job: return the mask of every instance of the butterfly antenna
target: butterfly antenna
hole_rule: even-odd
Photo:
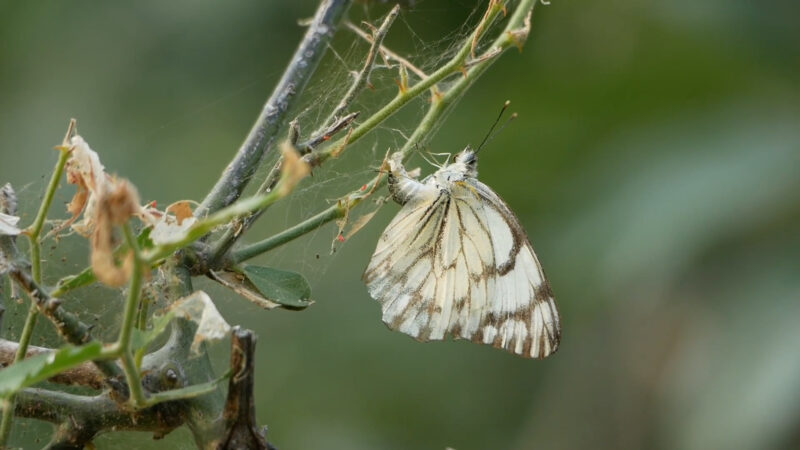
[[[516,118],[517,114],[513,113],[509,119],[496,131],[498,132],[493,132],[500,121],[504,113],[510,104],[508,99],[504,104],[499,113],[496,119],[492,125],[481,143],[474,152],[476,153],[482,149],[484,145],[491,141],[492,138],[503,130],[512,120]]]

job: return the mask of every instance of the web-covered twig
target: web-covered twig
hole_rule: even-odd
[[[328,127],[320,131],[306,141],[293,144],[301,154],[306,154],[310,152],[319,145],[327,141],[352,123],[358,116],[360,112],[353,112],[333,121]],[[274,187],[274,182],[270,184]]]
[[[405,58],[383,45],[379,45],[379,49],[384,60],[393,60],[402,65],[421,79],[425,79],[429,76],[426,73]],[[356,25],[349,21],[344,21],[344,25],[351,31],[360,37],[372,43],[372,36],[365,32]]]
[[[466,73],[464,66],[468,59],[472,46],[472,42],[477,42],[488,27],[504,8],[504,3],[492,0],[483,17],[468,38],[469,42],[465,42],[454,56],[428,77],[411,86],[407,86],[401,83],[398,95],[364,121],[345,139],[341,138],[334,142],[329,144],[327,148],[313,153],[314,161],[311,165],[318,165],[334,155],[342,145],[354,143],[398,111],[412,100],[441,81],[457,73]],[[532,8],[529,1],[525,1],[516,10],[524,9],[528,11]],[[437,91],[432,96],[432,104],[440,95]],[[528,6],[523,8],[523,4]]]
[[[379,49],[389,29],[399,13],[400,9],[400,5],[395,5],[387,15],[382,23],[373,33],[371,37],[372,44],[366,57],[362,68],[356,75],[353,83],[337,105],[330,114],[327,120],[322,123],[327,124],[331,124],[344,112],[348,109],[350,105],[357,95],[369,82],[370,75],[373,69],[375,59],[379,53]]]

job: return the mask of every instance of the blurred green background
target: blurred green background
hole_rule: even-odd
[[[557,355],[542,361],[525,360],[487,347],[461,342],[420,343],[386,329],[360,278],[378,236],[398,207],[386,204],[368,226],[331,254],[332,224],[256,261],[261,264],[302,271],[313,284],[315,304],[303,312],[265,311],[202,279],[195,284],[210,293],[229,322],[253,329],[259,334],[256,387],[258,420],[269,426],[269,440],[282,449],[562,449],[585,448],[775,449],[800,447],[800,38],[797,3],[787,0],[764,3],[722,0],[662,2],[553,0],[536,8],[531,35],[522,53],[508,51],[465,96],[427,147],[431,152],[452,152],[479,141],[505,99],[520,116],[481,154],[480,178],[499,193],[520,217],[551,281],[563,319],[563,342]],[[11,182],[20,193],[26,223],[30,221],[69,118],[77,117],[80,131],[110,170],[134,181],[144,199],[164,205],[183,198],[201,200],[244,137],[304,31],[296,20],[312,16],[316,2],[141,1],[137,2],[3,2],[0,17],[0,182]],[[281,230],[367,180],[387,149],[398,147],[425,109],[421,99],[306,181],[299,195],[268,212],[246,238],[251,241]],[[403,12],[385,43],[428,70],[441,61],[482,13],[476,2],[426,0]],[[330,109],[366,47],[351,34],[341,30],[297,111],[307,131]],[[65,305],[100,323],[97,334],[111,336],[122,299],[102,287],[78,291]],[[49,254],[45,268],[49,283],[84,266],[88,260],[80,239],[67,239]],[[155,443],[146,434],[120,433],[98,438],[98,449],[118,446],[194,448],[184,428]],[[365,114],[394,93],[396,72],[379,70],[357,104]],[[48,440],[49,426],[26,421],[14,429],[14,441],[32,449]],[[27,306],[10,303],[3,334],[14,338]],[[377,20],[389,6],[354,4],[350,20]],[[58,345],[49,325],[41,322],[34,344]],[[52,214],[60,218],[73,188],[62,188]],[[224,342],[212,350],[220,369],[228,358]],[[416,157],[425,174],[432,168]]]

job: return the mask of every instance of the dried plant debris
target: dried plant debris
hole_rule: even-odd
[[[153,227],[148,238],[156,245],[170,243],[183,238],[187,229],[197,221],[192,215],[191,202],[184,200],[171,204],[163,212],[156,209],[154,203],[142,207],[137,191],[131,183],[108,174],[98,155],[79,134],[67,138],[60,148],[71,153],[65,167],[67,183],[76,185],[77,189],[66,209],[72,216],[51,232],[56,233],[70,225],[74,231],[91,240],[91,266],[99,281],[113,287],[125,285],[129,277],[132,259],[131,253],[115,257],[113,250],[118,243],[114,232],[115,228],[128,222],[132,217],[136,217],[147,227]]]
[[[14,236],[20,234],[21,230],[16,226],[20,219],[18,216],[14,216],[10,215],[0,212],[0,235],[10,235]]]
[[[155,245],[162,245],[177,242],[184,238],[185,234],[189,228],[197,222],[197,219],[193,216],[190,201],[182,200],[169,205],[163,213],[153,208],[146,209],[142,219],[146,222],[154,227],[150,234],[150,238]]]
[[[284,141],[281,146],[281,152],[283,159],[281,168],[282,172],[281,181],[278,186],[280,196],[282,197],[289,194],[301,180],[310,174],[310,166],[301,157],[299,153],[288,141]]]
[[[70,157],[66,164],[66,178],[68,183],[76,185],[77,190],[67,207],[72,216],[66,224],[72,224],[72,228],[83,236],[89,236],[94,229],[94,220],[97,215],[95,211],[100,197],[107,191],[112,190],[113,178],[106,173],[97,153],[90,148],[88,144],[81,136],[76,134],[69,139]],[[83,213],[83,219],[78,222],[74,222]]]
[[[114,257],[114,248],[116,244],[113,231],[115,227],[125,223],[140,210],[138,193],[131,183],[124,180],[118,180],[107,190],[102,190],[96,201],[96,206],[92,211],[94,216],[91,220],[93,230],[91,237],[91,266],[99,281],[110,286],[118,287],[124,285],[128,280],[132,262],[132,255],[129,251],[120,267]]]

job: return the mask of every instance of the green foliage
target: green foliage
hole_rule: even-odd
[[[174,314],[171,310],[161,316],[154,316],[151,328],[145,331],[134,328],[132,331],[131,342],[131,349],[135,351],[141,349],[146,349],[148,345],[154,341],[166,328],[170,322],[174,318]]]
[[[22,389],[33,385],[86,361],[98,358],[102,355],[103,345],[97,341],[86,345],[76,347],[67,345],[51,353],[33,356],[0,371],[0,398],[7,398]]]
[[[245,265],[243,271],[247,278],[258,290],[266,299],[285,306],[293,308],[305,308],[314,302],[310,299],[311,293],[311,288],[307,281],[301,274],[293,272],[280,270],[272,268],[252,265]]]

